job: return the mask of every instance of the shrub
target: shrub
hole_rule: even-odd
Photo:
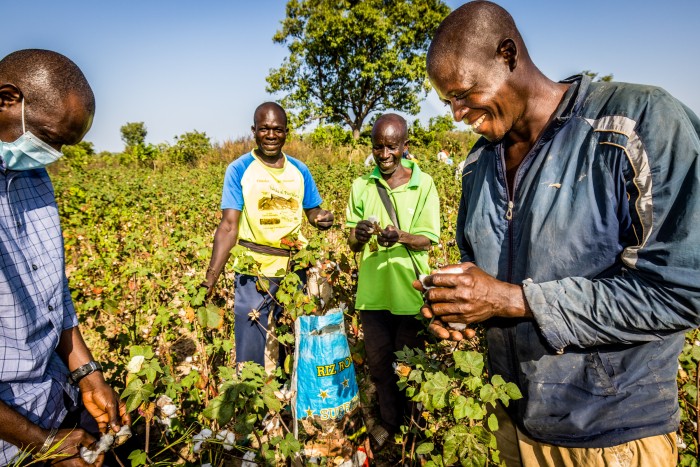
[[[198,160],[207,154],[212,150],[212,145],[210,139],[205,132],[199,132],[195,130],[175,137],[176,143],[168,149],[168,157],[171,162],[179,164],[187,164],[192,165],[196,164]]]

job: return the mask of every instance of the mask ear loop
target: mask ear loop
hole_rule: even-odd
[[[22,98],[21,108],[22,126],[23,134],[26,133],[25,124],[25,100],[23,96]]]

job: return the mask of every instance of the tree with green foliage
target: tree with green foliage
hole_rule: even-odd
[[[130,122],[123,125],[120,129],[122,142],[123,141],[126,146],[125,151],[129,151],[133,147],[144,144],[147,133],[147,130],[144,122]]]
[[[410,139],[414,144],[428,148],[433,148],[435,145],[440,146],[444,143],[442,141],[448,133],[456,130],[456,126],[453,117],[449,114],[429,118],[428,128],[424,127],[418,119],[414,120],[413,124],[410,130]]]
[[[597,82],[609,82],[613,81],[613,74],[602,75],[602,77],[599,73],[589,70],[585,70],[581,72],[581,74],[590,77],[592,81]]]
[[[195,130],[175,137],[176,142],[168,151],[171,162],[186,164],[195,164],[199,159],[210,151],[212,147],[210,139],[205,132],[199,132]]]
[[[440,22],[449,12],[449,7],[439,0],[291,0],[286,5],[286,15],[281,28],[273,38],[274,42],[287,45],[290,54],[278,69],[272,69],[267,79],[269,92],[284,92],[283,106],[292,111],[293,123],[301,125],[317,120],[348,125],[357,139],[365,119],[372,113],[389,109],[416,115],[420,109],[420,99],[430,90],[426,78],[425,54],[432,36]]]

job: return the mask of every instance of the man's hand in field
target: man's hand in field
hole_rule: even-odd
[[[333,213],[330,211],[319,208],[321,207],[317,207],[309,210],[306,210],[307,218],[310,224],[320,230],[327,230],[333,225],[334,217]]]
[[[424,292],[425,303],[420,312],[428,319],[435,318],[429,327],[431,332],[442,339],[460,340],[466,337],[473,337],[475,333],[472,329],[465,329],[464,326],[484,321],[492,317],[516,318],[521,317],[532,317],[520,286],[500,281],[487,274],[472,263],[445,266],[419,281],[414,281],[414,287]]]

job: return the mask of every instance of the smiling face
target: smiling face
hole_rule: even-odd
[[[407,137],[405,129],[397,119],[387,118],[379,118],[373,127],[371,136],[372,140],[372,151],[374,159],[381,173],[385,175],[390,175],[394,173],[400,165]]]
[[[473,131],[493,142],[502,140],[517,122],[522,112],[523,105],[509,83],[512,73],[506,60],[499,56],[484,64],[471,61],[463,55],[449,61],[443,61],[432,68],[429,72],[430,80],[442,101],[451,108],[455,121],[461,121],[471,126]]]
[[[250,128],[252,129],[259,153],[268,157],[275,157],[280,156],[283,147],[286,141],[286,137],[288,133],[286,116],[283,110],[275,105],[266,105],[259,108],[256,112],[254,118],[254,125]]]

